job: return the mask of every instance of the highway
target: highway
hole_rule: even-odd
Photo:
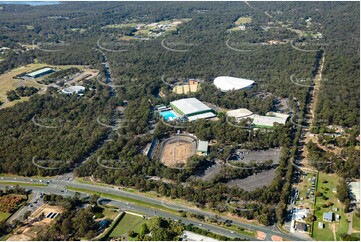
[[[214,233],[215,233],[232,238],[236,238],[252,240],[258,240],[254,238],[247,236],[213,225],[189,219],[159,210],[156,210],[147,208],[126,202],[112,200],[108,198],[101,196],[99,200],[108,200],[107,204],[118,207],[120,211],[131,211],[143,214],[147,217],[158,216],[175,220],[180,221],[186,225],[191,224]],[[40,194],[41,192],[45,194],[56,194],[66,196],[71,196],[75,194],[75,192],[65,190],[61,187],[48,185],[50,186],[45,187],[31,186],[26,186],[27,189],[32,189],[34,194]],[[14,214],[11,218],[15,219],[17,218],[21,219],[21,216],[27,211],[32,210],[27,206],[25,206],[20,210],[22,215],[18,215],[17,216],[18,212]],[[85,193],[80,193],[82,197],[86,197],[89,195]],[[0,189],[5,189],[6,185],[0,185]],[[40,205],[35,206],[37,209]]]
[[[106,193],[108,194],[121,196],[145,202],[151,206],[152,204],[168,208],[174,209],[175,211],[179,210],[188,211],[201,215],[214,217],[215,213],[208,212],[200,209],[188,207],[173,203],[163,201],[152,197],[148,197],[139,193],[134,193],[121,190],[110,185],[107,187],[99,185],[79,183],[70,178],[68,174],[64,175],[54,179],[45,187],[31,187],[35,193],[35,191],[46,193],[64,194],[66,187],[69,186],[81,189],[86,189],[95,192]],[[248,229],[260,231],[266,233],[266,240],[270,240],[272,235],[280,236],[288,240],[298,241],[306,239],[303,237],[299,237],[289,234],[280,231],[274,227],[269,227],[251,224],[230,218],[231,217],[221,216],[221,220],[224,221],[228,219],[232,220],[234,225],[240,226]],[[159,208],[148,208],[135,204],[127,203],[126,205],[136,211],[142,212],[149,216],[157,215],[179,220],[195,224],[201,224],[207,229],[223,231],[225,229],[208,224],[186,219],[180,216],[165,211]],[[21,182],[30,182],[30,178],[20,177],[11,177],[3,176],[0,181],[7,182],[12,182],[16,181]],[[232,237],[236,236],[242,238],[248,238],[245,236],[237,233],[231,234],[229,230],[225,230],[229,232],[227,236]],[[252,236],[251,240],[256,240]],[[113,202],[119,202],[118,200]]]

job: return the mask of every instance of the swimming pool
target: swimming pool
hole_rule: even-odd
[[[172,120],[178,117],[177,116],[176,114],[175,114],[171,111],[163,111],[165,112],[160,112],[160,115],[163,116],[163,117],[165,120],[166,121]]]

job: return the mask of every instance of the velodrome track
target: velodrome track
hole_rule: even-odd
[[[177,162],[176,153],[176,146],[177,142],[191,143],[191,150],[188,152],[191,153],[182,159],[187,159],[194,155],[196,151],[197,145],[197,141],[195,137],[187,135],[181,134],[183,135],[176,135],[164,140],[161,144],[159,148],[159,153],[158,158],[161,162],[165,163],[166,159],[170,159],[174,162],[176,163]],[[173,153],[173,157],[171,158],[164,158],[166,154],[165,153],[165,147],[168,145],[174,145],[172,148]]]

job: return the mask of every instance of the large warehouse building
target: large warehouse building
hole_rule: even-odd
[[[171,102],[170,105],[176,112],[182,115],[187,117],[189,121],[193,121],[198,119],[211,118],[216,116],[214,113],[213,109],[212,109],[197,99],[195,98],[185,98],[187,99],[182,99]]]
[[[36,78],[41,77],[41,76],[55,72],[53,69],[49,68],[44,68],[39,70],[26,74],[27,77]]]
[[[251,80],[240,78],[231,77],[227,76],[221,76],[216,78],[215,77],[214,82],[215,86],[221,90],[222,92],[226,92],[232,90],[240,90],[252,88],[255,82]]]
[[[246,109],[241,108],[241,109],[232,110],[227,112],[227,116],[232,117],[234,117],[238,122],[243,119],[249,118],[252,119],[252,124],[256,127],[272,128],[275,122],[276,123],[282,124],[285,125],[289,117],[289,115],[281,113],[272,112],[268,112],[265,116],[254,114],[250,111]]]

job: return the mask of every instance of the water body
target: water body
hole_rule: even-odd
[[[0,1],[0,4],[18,4],[34,6],[49,5],[59,4],[62,2],[58,1]]]

